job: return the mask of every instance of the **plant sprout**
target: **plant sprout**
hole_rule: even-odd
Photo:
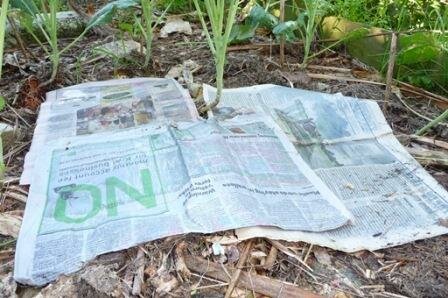
[[[211,33],[208,29],[200,6],[198,0],[193,0],[200,20],[203,27],[210,50],[214,59],[216,70],[216,82],[217,92],[215,100],[204,110],[213,109],[219,102],[221,98],[223,89],[223,81],[224,69],[226,58],[226,53],[230,35],[235,20],[237,9],[239,4],[239,0],[230,0],[227,16],[227,20],[225,22],[225,13],[226,9],[225,0],[204,0],[204,3],[211,27]]]
[[[302,37],[304,41],[304,55],[302,63],[302,66],[306,66],[310,58],[309,56],[310,54],[311,45],[314,39],[317,28],[319,24],[321,19],[325,14],[329,8],[329,4],[323,0],[304,0],[305,8],[305,13],[307,17],[307,21],[302,23],[304,28],[304,32],[302,33]]]
[[[152,44],[153,36],[153,32],[154,28],[158,25],[169,9],[172,3],[168,4],[165,10],[162,14],[156,21],[154,25],[152,25],[153,19],[153,12],[154,0],[141,0],[142,14],[142,20],[144,24],[138,19],[135,19],[143,36],[145,40],[146,51],[145,58],[144,67],[148,66],[151,58]]]
[[[61,56],[75,45],[80,40],[81,40],[92,27],[110,22],[114,11],[118,8],[126,8],[138,4],[136,0],[121,0],[112,2],[108,4],[94,15],[82,33],[64,48],[59,49],[57,13],[60,11],[61,4],[61,0],[40,0],[39,7],[34,1],[26,0],[11,0],[11,6],[20,9],[24,21],[22,23],[25,29],[33,38],[49,57],[52,65],[52,70],[50,79],[41,85],[45,86],[54,81],[58,72]],[[34,33],[33,22],[36,24],[43,38],[40,38]]]
[[[23,21],[22,23],[25,29],[39,45],[49,57],[52,64],[52,71],[50,79],[41,85],[44,86],[50,84],[56,77],[58,70],[61,56],[72,47],[94,26],[100,24],[103,20],[100,18],[93,19],[86,27],[82,33],[68,45],[60,50],[58,40],[58,31],[57,14],[60,10],[61,4],[61,0],[41,0],[39,8],[34,1],[24,0],[12,0],[11,4],[12,7],[20,9],[23,14]],[[38,37],[34,32],[33,23],[37,26],[43,38]]]
[[[7,13],[9,4],[9,0],[2,0],[2,4],[0,10],[0,60],[0,79],[2,74],[3,54],[4,46],[4,42],[6,27]]]

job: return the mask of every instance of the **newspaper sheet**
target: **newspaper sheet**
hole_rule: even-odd
[[[448,205],[448,193],[410,156],[393,135],[378,105],[373,101],[356,99],[337,94],[333,95],[271,85],[262,85],[253,87],[225,90],[221,102],[213,113],[217,119],[231,118],[241,114],[249,114],[254,112],[267,114],[279,124],[292,142],[300,155],[329,188],[340,198],[355,217],[355,223],[335,230],[321,233],[310,233],[259,227],[241,229],[237,231],[238,238],[245,239],[255,237],[264,237],[294,241],[304,241],[348,252],[352,252],[364,249],[374,250],[447,233]],[[209,102],[214,99],[215,89],[209,86],[204,86],[204,99]],[[322,212],[320,208],[313,210],[318,216]]]
[[[167,125],[151,125],[124,132],[72,138],[69,146],[63,139],[47,145],[49,154],[40,158],[37,165],[41,174],[33,180],[16,249],[15,280],[26,284],[41,285],[54,279],[61,273],[67,274],[79,270],[83,263],[102,253],[124,249],[144,242],[171,235],[193,232],[205,233],[256,225],[273,226],[289,229],[319,232],[337,228],[349,222],[353,218],[342,203],[322,182],[296,153],[294,147],[274,122],[264,121],[256,117],[234,118],[221,124],[213,120]]]
[[[64,137],[92,134],[128,129],[147,124],[153,121],[190,121],[198,118],[197,111],[193,102],[189,95],[175,80],[169,79],[147,78],[136,78],[138,79],[114,80],[81,84],[53,91],[47,94],[47,100],[41,106],[30,150],[25,159],[24,170],[21,179],[21,184],[30,184],[33,176],[34,162],[45,151],[42,146],[49,141]]]

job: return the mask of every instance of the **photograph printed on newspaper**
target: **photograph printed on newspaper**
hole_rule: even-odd
[[[40,285],[50,282],[62,274],[68,274],[80,269],[84,263],[103,253],[124,249],[141,243],[168,236],[192,232],[206,233],[259,225],[306,231],[320,232],[338,228],[350,222],[353,218],[343,204],[322,182],[296,153],[293,146],[275,123],[255,116],[244,116],[221,122],[213,120],[161,125],[150,125],[123,132],[73,137],[69,144],[64,139],[47,144],[47,154],[39,159],[38,166],[40,173],[31,186],[16,250],[14,278],[24,284]]]
[[[41,153],[45,144],[58,138],[117,131],[145,125],[153,121],[193,121],[198,119],[198,114],[194,104],[188,93],[174,79],[146,78],[136,78],[138,79],[115,80],[87,83],[56,90],[48,93],[46,101],[42,104],[33,137],[31,148],[25,159],[24,169],[21,179],[21,184],[30,184],[33,176],[34,162]]]
[[[377,103],[370,100],[362,100],[337,94],[327,94],[272,85],[260,85],[251,87],[224,90],[221,102],[211,114],[217,119],[230,119],[234,116],[255,113],[264,114],[276,122],[295,145],[296,151],[331,190],[340,198],[355,217],[354,223],[335,230],[321,233],[309,233],[301,231],[287,231],[273,228],[255,227],[240,229],[236,232],[240,239],[263,237],[293,241],[303,241],[347,252],[352,252],[365,249],[374,250],[406,243],[447,233],[448,229],[444,223],[448,217],[448,193],[406,151],[394,136]],[[204,85],[204,98],[208,103],[214,100],[216,91],[213,87]],[[319,213],[321,209],[317,209],[312,212]]]

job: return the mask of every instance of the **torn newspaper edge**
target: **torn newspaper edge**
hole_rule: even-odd
[[[293,241],[303,241],[347,252],[353,252],[361,250],[375,250],[447,233],[448,229],[445,223],[448,218],[448,194],[406,151],[394,136],[377,103],[370,100],[362,100],[335,94],[327,94],[272,85],[260,85],[252,87],[224,90],[221,102],[212,114],[218,119],[229,119],[238,115],[254,113],[262,113],[269,116],[279,124],[294,144],[298,153],[331,190],[340,198],[355,217],[355,224],[342,227],[336,230],[319,233],[310,233],[298,231],[289,231],[273,228],[255,227],[240,229],[235,232],[240,239],[260,237]],[[217,91],[212,87],[204,85],[204,98],[208,103],[213,100]],[[315,209],[314,213],[321,214],[321,209]]]
[[[192,100],[188,93],[174,79],[146,78],[131,79],[86,83],[57,90],[47,93],[47,101],[42,104],[33,137],[31,148],[25,159],[24,170],[21,177],[21,184],[30,184],[33,176],[34,162],[45,151],[43,147],[47,142],[58,138],[115,131],[132,128],[147,124],[153,121],[188,121],[197,120],[199,116]]]
[[[245,116],[219,123],[213,120],[167,125],[150,125],[123,132],[63,139],[47,144],[47,154],[40,158],[37,165],[41,174],[32,182],[16,250],[14,278],[24,284],[40,285],[50,282],[59,275],[72,273],[99,254],[124,249],[145,242],[172,235],[193,232],[207,233],[249,226],[260,225],[319,232],[337,228],[351,221],[352,216],[341,202],[322,182],[296,153],[293,146],[275,123],[251,116]]]

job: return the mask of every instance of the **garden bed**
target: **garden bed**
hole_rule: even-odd
[[[416,297],[448,297],[448,271],[447,267],[448,235],[375,252],[343,253],[302,243],[281,243],[288,248],[289,256],[268,239],[257,239],[253,241],[249,255],[250,265],[243,267],[245,271],[265,276],[271,279],[293,283],[301,288],[321,294],[342,297],[369,295],[380,297],[398,297],[402,295]],[[16,127],[17,137],[12,144],[7,144],[5,152],[6,178],[2,190],[1,212],[13,211],[19,215],[25,207],[27,188],[18,185],[24,158],[30,144],[37,114],[29,109],[31,104],[41,101],[44,92],[84,82],[110,79],[120,77],[165,76],[171,68],[191,59],[199,65],[193,73],[195,82],[214,84],[215,69],[210,53],[202,39],[200,26],[192,24],[194,33],[190,36],[174,35],[167,39],[154,40],[153,59],[150,69],[142,69],[136,62],[143,62],[144,58],[135,53],[132,59],[112,59],[108,57],[92,61],[91,56],[93,47],[105,41],[94,35],[89,36],[62,57],[60,72],[52,85],[40,90],[35,81],[43,82],[50,74],[50,64],[39,47],[29,47],[36,58],[26,58],[20,50],[12,49],[5,51],[13,59],[4,69],[4,76],[0,83],[0,91],[10,105],[0,113],[0,120]],[[186,262],[191,274],[186,273],[176,266],[191,255],[218,261],[211,252],[210,237],[224,235],[235,241],[232,231],[213,235],[190,235],[173,237],[147,243],[135,248],[102,256],[86,267],[85,272],[70,278],[63,278],[44,290],[17,285],[19,295],[26,296],[40,292],[53,296],[88,295],[100,296],[130,294],[135,283],[135,274],[142,271],[141,296],[164,295],[163,288],[172,296],[178,297],[189,296],[193,293],[200,297],[223,296],[229,283],[195,273],[190,262]],[[278,64],[277,46],[251,50],[230,49],[224,77],[226,87],[238,87],[269,83],[330,93],[340,92],[345,95],[376,100],[380,105],[390,125],[397,135],[411,135],[428,122],[414,114],[417,113],[432,119],[442,112],[426,98],[402,94],[400,99],[395,94],[386,106],[384,99],[384,86],[379,82],[377,73],[342,53],[329,53],[313,60],[308,70],[301,70],[298,65],[301,53],[295,45],[287,46],[286,64],[282,69]],[[5,237],[1,240],[0,253],[2,266],[3,288],[0,292],[7,296],[8,286],[16,287],[10,278],[13,269],[14,239]],[[448,175],[443,167],[428,165],[427,169],[444,187],[448,189]],[[222,242],[222,246],[240,256],[248,241],[240,243],[230,240],[230,244]],[[431,133],[441,141],[448,142],[448,127],[440,126]],[[314,269],[312,274],[307,274],[292,253]],[[234,268],[237,258],[233,259],[229,253],[225,267]],[[90,270],[104,286],[93,283],[88,275]],[[238,289],[234,294],[253,295],[251,290]],[[316,74],[327,75],[326,79],[316,79]],[[269,254],[274,261],[267,266]],[[407,139],[405,145],[410,145],[411,141]],[[197,100],[198,107],[203,103]]]

